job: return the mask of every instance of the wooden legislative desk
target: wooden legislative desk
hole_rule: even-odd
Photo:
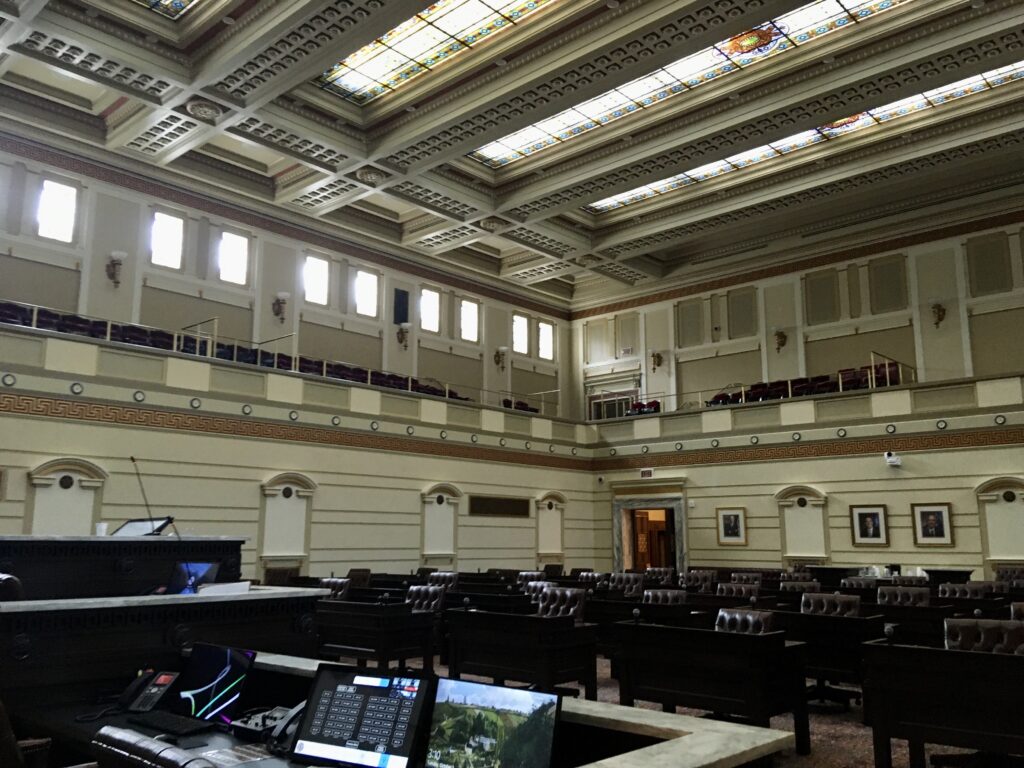
[[[0,536],[0,573],[13,574],[21,580],[26,600],[38,600],[145,595],[168,583],[177,562],[220,562],[217,582],[240,581],[241,547],[246,539],[235,537],[181,537],[165,535],[133,537]]]
[[[319,639],[318,655],[322,658],[351,658],[361,662],[373,659],[381,668],[387,668],[393,660],[402,665],[409,658],[421,658],[425,669],[432,672],[433,666],[435,625],[440,619],[434,613],[414,612],[405,602],[369,603],[325,599],[316,603],[316,622]]]
[[[155,596],[6,602],[0,604],[0,697],[8,705],[65,695],[73,697],[125,672],[147,667],[171,670],[182,649],[196,641],[316,657],[315,607],[318,599],[330,593],[320,589],[258,587],[245,594]]]
[[[794,734],[782,731],[626,707],[605,703],[565,698],[561,709],[553,768],[735,768],[794,746]],[[15,721],[27,733],[53,737],[68,757],[88,758],[88,744],[96,730],[105,725],[128,725],[123,715],[88,723],[75,722],[75,717],[98,709],[94,701],[82,701],[46,707],[20,705],[15,708]],[[289,706],[304,699],[319,661],[259,652],[243,696],[243,709],[265,706]],[[188,738],[188,742],[178,745],[198,754],[239,744],[230,734],[215,732]],[[278,757],[242,764],[252,768],[294,768],[295,764]],[[168,669],[180,669],[180,659]],[[122,673],[131,674],[126,666]]]

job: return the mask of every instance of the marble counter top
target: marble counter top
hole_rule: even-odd
[[[74,611],[151,606],[182,605],[187,604],[246,601],[288,598],[317,597],[317,598],[329,596],[331,590],[316,588],[279,587],[256,586],[246,593],[215,595],[160,595],[67,599],[30,600],[7,602],[0,602],[0,614],[19,613],[43,611]]]
[[[560,720],[609,730],[663,739],[660,743],[592,763],[580,768],[731,768],[794,746],[796,736],[789,732],[661,712],[581,699],[564,698]],[[313,678],[322,661],[275,654],[257,654],[255,668],[264,670]]]

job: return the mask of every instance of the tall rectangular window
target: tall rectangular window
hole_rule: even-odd
[[[460,303],[460,336],[462,340],[469,341],[474,343],[479,341],[479,304],[474,301],[466,299],[462,299]]]
[[[312,256],[307,256],[303,268],[303,279],[304,297],[307,302],[327,306],[329,297],[329,260]]]
[[[230,232],[224,231],[221,235],[218,254],[219,276],[222,281],[243,285],[247,283],[247,276],[249,252],[249,241],[247,237]]]
[[[440,331],[440,295],[438,291],[427,289],[422,289],[420,295],[420,327],[424,330],[436,333]]]
[[[554,354],[554,326],[550,323],[542,321],[538,323],[538,356],[543,359],[549,360],[553,360]]]
[[[378,297],[378,275],[360,270],[356,273],[355,286],[355,306],[357,314],[372,317],[377,317]]]
[[[514,353],[529,354],[529,319],[521,315],[513,315],[512,332],[512,348]]]
[[[154,214],[151,230],[151,260],[153,264],[174,269],[180,269],[183,255],[184,218],[160,212]]]
[[[78,191],[75,187],[50,180],[43,180],[37,211],[38,236],[69,243],[73,240],[76,216],[77,196]]]

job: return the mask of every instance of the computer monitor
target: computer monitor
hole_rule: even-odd
[[[202,562],[182,561],[175,564],[171,578],[166,590],[166,594],[197,594],[200,585],[215,582],[219,571],[220,563],[210,562]]]
[[[176,714],[228,725],[238,712],[238,701],[256,655],[254,651],[236,649],[200,643],[196,643],[193,647],[185,668],[178,681],[171,698],[170,710]]]
[[[151,518],[130,519],[110,534],[113,536],[126,537],[158,535],[168,526],[174,522],[173,517]]]
[[[427,768],[452,768],[468,764],[475,768],[550,768],[555,729],[560,707],[560,699],[558,695],[457,680],[439,679],[437,687],[425,763]]]
[[[414,768],[425,703],[429,700],[431,684],[429,679],[416,677],[413,672],[403,671],[390,674],[377,670],[322,664],[311,688],[302,722],[299,727],[292,751],[292,760],[305,763],[336,766],[373,766],[383,768]]]

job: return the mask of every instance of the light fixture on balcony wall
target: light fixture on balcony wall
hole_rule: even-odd
[[[788,339],[787,333],[780,329],[776,329],[774,332],[775,350],[778,354],[782,348],[786,346]]]
[[[121,280],[121,274],[124,261],[128,253],[121,251],[112,251],[105,266],[105,273],[107,277],[113,284],[115,288],[119,287]]]
[[[398,342],[402,346],[404,350],[408,350],[408,342],[410,326],[410,323],[406,322],[398,323],[398,328],[396,332],[396,338]]]
[[[280,323],[284,324],[286,317],[286,310],[288,301],[290,298],[290,294],[286,292],[280,292],[276,294],[271,306],[273,316],[278,319]]]
[[[939,328],[946,316],[947,310],[945,306],[937,301],[931,304],[931,310],[935,328]]]
[[[658,367],[663,366],[663,357],[661,353],[657,351],[652,351],[651,356],[652,373],[657,371]]]
[[[493,358],[495,365],[499,367],[503,373],[506,369],[506,361],[508,350],[508,346],[499,346],[495,352]]]

